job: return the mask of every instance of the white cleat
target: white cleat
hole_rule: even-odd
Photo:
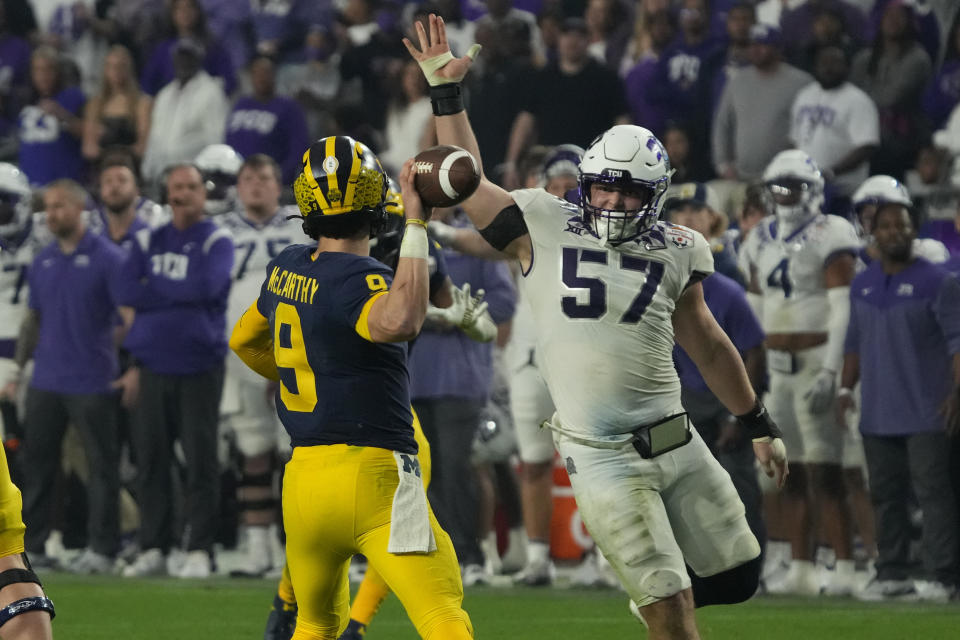
[[[548,586],[553,582],[554,572],[552,562],[545,560],[546,561],[531,562],[519,572],[513,576],[513,582],[518,585],[533,586]]]
[[[463,567],[462,576],[462,582],[464,587],[482,586],[488,586],[490,583],[490,576],[480,564],[468,564]]]
[[[858,600],[869,601],[908,600],[915,600],[918,596],[914,583],[910,580],[879,580],[875,578],[868,582],[864,588],[854,594]]]
[[[915,580],[914,584],[918,600],[925,602],[936,603],[946,603],[956,597],[957,593],[956,587],[936,581],[931,581]]]
[[[158,548],[152,548],[144,551],[137,555],[133,563],[124,568],[122,574],[125,577],[141,577],[167,575],[166,562],[162,551]]]
[[[820,587],[815,565],[809,561],[794,560],[780,581],[767,583],[767,589],[769,593],[783,595],[816,596],[820,595]]]
[[[108,556],[96,552],[88,548],[83,551],[74,561],[67,565],[66,570],[71,573],[82,575],[104,575],[114,573],[114,560]]]
[[[209,553],[201,550],[195,550],[187,553],[183,564],[175,575],[176,577],[184,579],[202,579],[209,578],[212,574],[212,561]]]

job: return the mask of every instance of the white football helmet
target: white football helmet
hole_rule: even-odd
[[[887,175],[874,175],[865,180],[855,192],[852,198],[852,203],[855,211],[868,204],[878,205],[888,203],[901,204],[909,208],[913,206],[912,200],[906,187],[899,180]]]
[[[765,193],[770,200],[777,217],[786,226],[795,226],[819,214],[824,201],[824,179],[818,164],[803,150],[792,149],[783,151],[777,154],[764,171],[763,178]]]
[[[660,141],[647,129],[634,125],[618,125],[609,129],[595,139],[587,149],[580,164],[579,182],[584,222],[588,224],[596,236],[615,245],[630,240],[654,225],[659,217],[672,173],[668,156]],[[622,187],[642,194],[642,205],[636,209],[621,211],[603,209],[591,204],[591,188],[595,183]]]
[[[15,166],[9,163],[0,163],[0,237],[7,238],[14,237],[24,229],[30,223],[32,211],[31,190],[26,175]]]
[[[234,208],[237,199],[236,192],[237,175],[244,159],[231,147],[225,144],[212,144],[204,148],[195,158],[194,163],[202,174],[207,192],[207,197],[205,209],[209,215],[216,215],[224,213]]]

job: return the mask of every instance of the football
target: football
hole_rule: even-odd
[[[449,207],[460,203],[472,195],[479,185],[481,176],[478,163],[471,153],[459,147],[450,145],[439,145],[421,151],[414,159],[414,185],[425,207]]]

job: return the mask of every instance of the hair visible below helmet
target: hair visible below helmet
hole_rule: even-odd
[[[203,178],[207,194],[205,209],[208,214],[215,215],[225,213],[232,208],[236,200],[236,186],[238,173],[243,163],[243,159],[231,146],[219,143],[206,146],[196,157],[194,163],[200,171]]]
[[[579,181],[584,221],[601,240],[617,244],[630,240],[654,225],[659,217],[664,201],[664,195],[669,186],[672,172],[667,154],[659,140],[647,129],[634,125],[618,125],[609,129],[594,140],[585,152],[580,164]],[[595,183],[632,190],[642,195],[642,205],[632,210],[620,211],[603,209],[591,203],[591,188]]]
[[[388,179],[377,156],[366,145],[346,136],[326,137],[313,143],[304,153],[302,168],[294,183],[294,193],[304,221],[304,231],[311,237],[325,236],[336,238],[348,237],[358,232],[365,224],[369,224],[373,233],[386,216]]]
[[[764,191],[778,219],[790,225],[796,225],[819,214],[824,201],[824,179],[818,164],[804,151],[793,149],[778,153],[763,172]]]
[[[0,163],[0,237],[11,238],[17,235],[27,227],[31,219],[32,210],[31,191],[28,181],[24,173],[15,166],[9,163]]]

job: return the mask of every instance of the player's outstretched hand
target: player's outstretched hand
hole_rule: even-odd
[[[418,192],[415,187],[414,182],[415,173],[414,166],[414,161],[411,157],[404,164],[401,170],[399,178],[399,183],[401,190],[401,196],[404,206],[404,215],[406,220],[415,219],[426,221],[429,220],[432,210],[424,207]]]
[[[481,47],[477,44],[472,45],[465,56],[456,59],[452,54],[447,39],[443,19],[431,13],[429,19],[429,36],[419,20],[415,24],[419,43],[419,49],[407,38],[403,38],[403,43],[411,55],[419,64],[430,86],[460,82],[468,71]]]
[[[773,438],[768,442],[754,440],[753,444],[755,455],[767,476],[774,479],[778,488],[782,489],[789,471],[785,446],[781,438]]]

